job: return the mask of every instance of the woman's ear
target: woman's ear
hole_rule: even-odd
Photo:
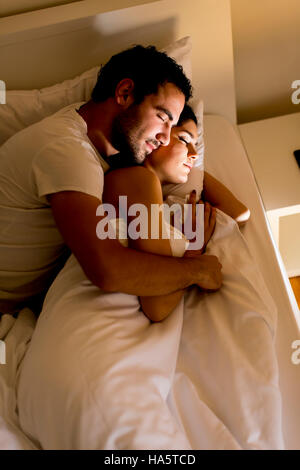
[[[134,84],[133,80],[129,78],[125,78],[120,81],[117,85],[115,91],[115,97],[117,104],[126,108],[134,102],[134,97],[133,92],[134,88]]]

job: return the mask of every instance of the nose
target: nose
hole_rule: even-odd
[[[169,145],[170,141],[171,128],[171,124],[169,121],[165,123],[165,124],[162,131],[158,133],[156,137],[157,139],[161,144],[161,145],[165,146]]]
[[[191,158],[194,163],[197,160],[198,156],[197,150],[196,149],[193,143],[190,143],[188,147],[188,157]]]

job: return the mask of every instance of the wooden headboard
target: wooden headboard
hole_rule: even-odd
[[[184,36],[191,36],[193,45],[192,56],[192,80],[195,91],[194,96],[204,98],[205,113],[221,114],[236,124],[236,108],[235,101],[233,55],[231,27],[230,0],[121,0],[81,0],[58,6],[46,8],[0,18],[0,80],[5,81],[7,90],[40,88],[54,84],[73,77],[90,68],[105,62],[115,53],[135,44],[154,45],[162,47]]]

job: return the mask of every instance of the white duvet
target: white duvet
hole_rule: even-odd
[[[88,281],[75,259],[71,257],[48,292],[43,310],[38,320],[30,345],[22,362],[17,390],[20,427],[35,446],[48,449],[282,449],[283,445],[281,421],[281,399],[278,384],[278,374],[274,343],[274,333],[276,325],[276,308],[237,225],[231,218],[217,210],[217,222],[214,234],[207,247],[207,253],[217,255],[223,267],[224,286],[216,293],[204,293],[195,287],[188,289],[183,300],[166,320],[160,323],[151,323],[141,312],[137,297],[120,293],[102,293]]]

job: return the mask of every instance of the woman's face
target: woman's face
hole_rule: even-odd
[[[170,142],[167,146],[161,146],[150,154],[144,161],[144,166],[152,168],[159,178],[161,183],[184,183],[187,181],[190,171],[198,157],[195,146],[197,138],[197,126],[193,120],[188,120],[179,126],[174,126],[171,131]]]

